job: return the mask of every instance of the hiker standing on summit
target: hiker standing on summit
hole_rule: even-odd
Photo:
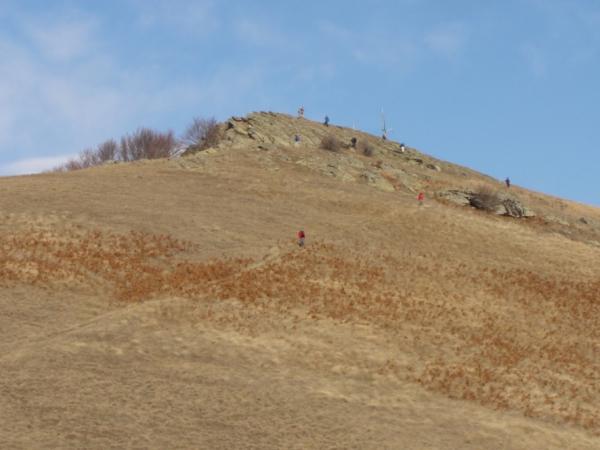
[[[329,126],[329,122],[330,120],[328,116],[326,114],[324,121],[324,123],[323,124],[328,127]]]

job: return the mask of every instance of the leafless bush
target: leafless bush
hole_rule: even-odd
[[[373,147],[369,144],[364,142],[359,145],[359,151],[365,156],[369,157],[373,155],[374,151]]]
[[[79,170],[103,164],[108,161],[122,160],[123,161],[132,161],[142,159],[151,159],[169,157],[177,146],[177,142],[172,131],[164,132],[160,132],[145,128],[140,128],[134,134],[123,136],[119,145],[116,140],[110,139],[93,148],[89,148],[80,152],[78,156],[55,168],[52,170],[58,172]]]
[[[120,159],[124,161],[131,161],[143,159],[153,159],[170,157],[177,145],[173,131],[164,132],[160,132],[147,128],[140,128],[131,135],[127,135],[121,138],[120,153]]]
[[[221,138],[221,131],[218,123],[215,118],[203,119],[205,118],[194,118],[191,124],[187,128],[182,137],[181,142],[193,150],[203,150],[218,145]]]
[[[79,170],[99,165],[107,161],[114,160],[118,152],[118,144],[112,139],[101,144],[95,149],[91,148],[81,151],[77,157],[69,160],[65,163],[52,170],[56,171],[70,171]]]
[[[495,210],[502,203],[502,199],[499,196],[497,192],[493,189],[487,186],[480,186],[473,194],[469,200],[471,205],[475,208],[491,212]]]
[[[108,161],[112,161],[116,159],[119,153],[119,148],[117,143],[114,139],[110,139],[99,145],[96,150],[96,156],[99,163],[103,163]]]
[[[342,145],[340,141],[334,136],[332,135],[328,135],[324,137],[323,137],[321,141],[320,146],[322,149],[328,150],[333,152],[337,152],[341,149]]]
[[[53,172],[58,172],[71,171],[80,170],[84,168],[80,160],[76,158],[72,159],[71,159],[64,163],[56,167],[51,170]]]

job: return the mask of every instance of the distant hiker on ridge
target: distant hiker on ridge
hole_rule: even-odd
[[[298,110],[298,112],[297,110],[298,116],[299,118],[303,118],[304,116],[304,108],[302,105]]]
[[[404,153],[406,148],[404,143],[401,143],[400,145],[400,149],[402,153]]]
[[[351,141],[351,148],[356,148],[357,142],[357,141],[356,137],[352,137],[350,143]]]
[[[329,122],[330,120],[328,116],[326,114],[324,121],[324,125],[328,127],[329,126]]]
[[[305,241],[305,233],[303,230],[299,230],[297,234],[298,241],[298,245],[301,247],[304,247]]]
[[[424,193],[420,191],[417,197],[418,203],[420,207],[423,203],[424,199]]]
[[[511,182],[508,176],[505,180],[506,187],[509,188],[510,188]]]

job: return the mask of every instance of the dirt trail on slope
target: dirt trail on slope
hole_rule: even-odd
[[[383,340],[378,329],[363,325],[347,325],[326,321],[297,323],[290,334],[291,321],[283,316],[245,313],[243,326],[263,328],[260,333],[232,329],[231,325],[189,320],[190,302],[167,299],[126,307],[76,329],[52,337],[35,347],[29,346],[0,359],[4,376],[0,382],[3,404],[1,415],[3,447],[70,448],[114,448],[118,447],[183,448],[443,448],[593,448],[598,442],[577,430],[560,429],[544,423],[431,394],[392,375],[371,370],[393,354],[403,355]]]

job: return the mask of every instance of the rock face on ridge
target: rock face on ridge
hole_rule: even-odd
[[[494,199],[493,206],[483,200],[478,192],[469,190],[460,190],[452,189],[438,192],[437,197],[461,206],[470,206],[482,210],[487,210],[493,212],[494,214],[519,218],[535,217],[536,214],[530,209],[523,205],[521,201],[514,196],[509,195],[503,192],[497,192],[493,193]]]
[[[413,192],[424,189],[428,174],[438,173],[442,170],[438,161],[427,157],[408,147],[402,149],[399,143],[382,139],[364,132],[330,124],[329,126],[310,120],[283,114],[267,112],[252,113],[245,117],[232,117],[222,125],[223,141],[215,148],[185,156],[189,158],[202,158],[203,154],[210,155],[216,152],[243,149],[253,149],[262,153],[264,157],[274,161],[291,162],[345,182],[354,182],[368,185],[380,190],[389,192],[398,191]],[[321,148],[321,142],[326,137],[333,137],[340,145],[339,151],[331,151]],[[353,137],[358,141],[354,149],[351,144]],[[364,147],[369,147],[370,152],[363,152]],[[424,178],[416,174],[423,171]],[[410,167],[410,171],[404,169],[405,165]]]
[[[436,159],[408,146],[353,129],[332,124],[328,126],[305,118],[270,112],[256,112],[243,117],[233,117],[222,124],[222,139],[217,147],[186,156],[191,163],[221,152],[247,150],[259,152],[266,168],[274,169],[277,163],[293,163],[341,181],[364,184],[385,192],[396,192],[412,195],[423,191],[428,197],[445,199],[453,203],[478,208],[475,191],[461,187],[448,190],[448,186],[456,186],[457,180],[466,180],[494,186],[499,184],[498,180],[486,176],[470,169]],[[518,218],[531,217],[535,214],[514,196],[501,194],[494,214]],[[339,149],[333,151],[322,148],[322,142],[327,137],[339,143]],[[447,188],[440,191],[439,187]]]

